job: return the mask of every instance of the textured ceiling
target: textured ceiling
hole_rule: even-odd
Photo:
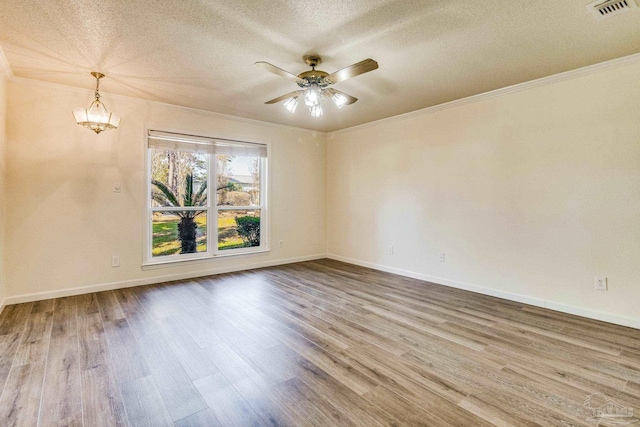
[[[276,123],[324,131],[333,131],[623,56],[640,52],[640,9],[599,21],[587,12],[584,5],[592,0],[424,0],[333,0],[313,1],[291,0],[176,0],[172,1],[128,0],[1,0],[0,5],[0,42],[14,75],[89,89],[95,84],[89,72],[96,69],[108,75],[100,86],[104,91]],[[380,69],[337,84],[333,87],[359,98],[359,102],[339,110],[329,104],[322,118],[311,118],[303,107],[291,114],[279,104],[266,106],[263,102],[296,89],[295,83],[252,66],[255,61],[266,61],[296,74],[308,69],[301,56],[312,53],[320,54],[324,60],[319,68],[330,73],[369,57],[378,61]]]

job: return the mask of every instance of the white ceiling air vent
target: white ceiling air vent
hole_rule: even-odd
[[[595,16],[599,20],[630,11],[637,8],[635,0],[600,0],[586,5],[588,11]]]

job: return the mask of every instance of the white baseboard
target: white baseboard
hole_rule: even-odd
[[[511,293],[461,282],[454,281],[443,278],[431,276],[424,274],[354,259],[332,254],[325,256],[330,259],[404,276],[477,293],[544,308],[565,313],[571,314],[624,326],[640,329],[640,319],[636,318],[629,318],[609,313],[592,310],[528,296],[519,294]]]
[[[115,282],[51,291],[26,294],[7,297],[0,302],[0,313],[8,305],[62,297],[139,286],[225,273],[267,267],[327,258],[416,279],[513,301],[611,323],[640,329],[640,319],[630,318],[569,305],[519,294],[511,293],[415,272],[354,259],[332,254],[318,254],[314,255],[249,264],[243,266],[223,267],[201,271],[173,274],[133,280]]]
[[[221,267],[193,272],[180,273],[146,278],[91,285],[86,286],[34,293],[6,297],[2,303],[2,307],[8,305],[64,297],[124,288],[161,283],[171,281],[188,279],[212,275],[253,269],[321,259],[326,258],[326,254],[318,254],[314,255],[248,264],[242,266],[226,267]]]

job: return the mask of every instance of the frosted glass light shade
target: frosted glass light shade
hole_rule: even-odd
[[[97,133],[97,134],[105,130],[117,128],[119,126],[121,119],[117,114],[110,113],[103,104],[97,99],[92,102],[88,110],[80,107],[73,110],[73,114],[77,124],[87,127]]]
[[[340,109],[346,105],[348,98],[345,96],[339,93],[334,93],[331,98],[337,107],[339,109]]]
[[[317,104],[309,108],[310,114],[313,117],[321,117],[323,114],[322,106],[319,104]]]
[[[319,104],[321,95],[319,87],[315,84],[313,84],[304,92],[304,101],[306,106],[311,107],[315,106]]]
[[[289,112],[294,113],[297,107],[298,103],[299,102],[298,97],[294,97],[289,99],[284,103],[284,106]]]

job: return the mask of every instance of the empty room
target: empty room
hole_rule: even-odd
[[[0,426],[475,426],[640,426],[640,0],[538,0],[534,1],[392,0],[309,1],[261,0],[59,1],[3,0],[0,4]]]

